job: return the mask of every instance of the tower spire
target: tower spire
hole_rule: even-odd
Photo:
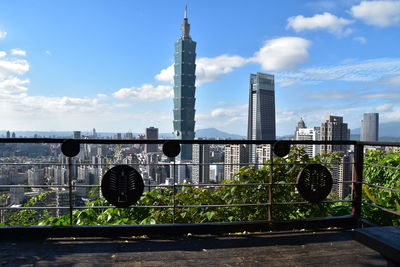
[[[184,16],[184,20],[182,25],[181,26],[182,35],[181,36],[182,39],[190,38],[189,31],[190,33],[190,24],[188,23],[187,10],[187,5],[185,5]]]
[[[184,18],[185,19],[187,19],[187,5],[185,5]]]

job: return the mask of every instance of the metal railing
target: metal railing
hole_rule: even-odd
[[[292,162],[294,163],[283,163],[275,162],[276,157],[272,151],[272,147],[276,140],[270,140],[176,140],[182,144],[221,145],[243,144],[244,145],[270,145],[270,160],[265,168],[269,169],[269,174],[262,183],[235,183],[215,184],[211,183],[199,184],[172,184],[145,185],[145,188],[174,188],[172,192],[174,201],[171,205],[134,205],[129,208],[160,209],[171,209],[175,210],[189,208],[222,208],[237,207],[241,208],[246,207],[267,207],[266,221],[275,221],[273,206],[298,205],[315,205],[305,201],[276,202],[274,196],[274,187],[290,186],[294,187],[296,183],[292,182],[276,183],[274,179],[274,167],[284,165],[306,165],[306,163]],[[351,204],[351,216],[358,220],[362,219],[362,206],[366,205],[400,216],[399,212],[371,203],[364,201],[362,197],[363,192],[362,185],[398,193],[400,190],[379,185],[374,185],[364,182],[363,172],[364,164],[364,146],[368,145],[381,146],[400,146],[400,143],[376,142],[341,141],[287,141],[290,145],[346,145],[354,147],[354,161],[346,164],[352,164],[352,180],[338,182],[344,184],[351,184],[351,199],[330,199],[321,202],[326,204],[337,203]],[[182,188],[187,187],[215,188],[222,187],[264,187],[261,189],[266,191],[267,202],[256,203],[204,204],[188,205],[177,205],[175,199],[177,192],[176,187]],[[71,184],[74,179],[72,172],[72,168],[78,165],[85,166],[83,165],[113,166],[109,163],[92,164],[88,162],[74,163],[69,159],[67,164],[63,163],[50,162],[30,163],[14,163],[10,162],[0,163],[0,166],[47,166],[52,165],[67,166],[69,170],[69,174],[68,185],[0,185],[0,188],[45,188],[68,189],[68,206],[50,206],[36,207],[8,206],[0,207],[0,210],[10,211],[27,210],[68,210],[71,225],[74,225],[73,220],[73,211],[85,209],[104,209],[115,208],[115,206],[75,206],[73,198],[73,190],[80,188],[98,187],[101,185]],[[167,140],[131,140],[123,139],[119,140],[111,139],[74,139],[82,144],[113,145],[156,144],[162,144]],[[2,138],[0,143],[19,143],[60,144],[66,139],[32,138]],[[218,163],[209,163],[215,165],[219,164],[230,165],[248,165],[257,166],[260,164],[254,163],[232,163],[228,164],[220,162]],[[158,164],[148,163],[140,163],[141,166],[148,165],[173,165],[170,163],[162,163]],[[399,168],[395,167],[377,165],[374,167],[391,168],[397,171]],[[174,211],[171,223],[175,223],[176,214]],[[329,162],[325,162],[324,164],[332,165],[341,163]],[[174,167],[181,165],[189,166],[196,163],[188,164],[176,164]],[[174,169],[174,179],[177,172]]]

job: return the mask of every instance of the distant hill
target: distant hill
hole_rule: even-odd
[[[400,122],[388,122],[384,123],[380,123],[379,128],[379,139],[383,141],[382,138],[385,138],[385,141],[388,141],[387,138],[400,138]],[[352,135],[360,135],[360,128],[355,128],[357,129],[352,129],[351,132]]]
[[[215,128],[208,128],[206,129],[202,129],[196,130],[196,138],[221,138],[228,139],[226,138],[235,139],[240,139],[247,138],[244,136],[238,135],[225,132],[219,130]]]

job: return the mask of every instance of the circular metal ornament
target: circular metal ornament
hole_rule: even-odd
[[[117,165],[106,172],[102,179],[101,186],[101,190],[104,197],[110,204],[114,205],[119,208],[124,208],[134,204],[138,201],[143,193],[144,187],[143,180],[139,172],[135,169],[127,165]]]
[[[300,172],[297,178],[297,184],[296,186],[299,193],[304,199],[312,203],[322,202],[328,196],[331,191],[333,182],[331,173],[325,166],[318,164],[309,164]]]
[[[64,141],[61,146],[61,150],[64,155],[68,157],[73,157],[79,154],[80,150],[80,143],[77,141],[72,139],[68,139]]]
[[[171,157],[175,157],[180,154],[181,148],[179,142],[178,142],[174,140],[168,140],[170,141],[166,141],[163,145],[163,152],[166,156]]]
[[[284,157],[289,154],[290,150],[290,143],[289,143],[286,141],[276,141],[273,146],[273,150],[274,154],[278,156],[279,157]]]

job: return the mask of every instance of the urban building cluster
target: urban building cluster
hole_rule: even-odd
[[[127,164],[139,170],[144,180],[145,190],[150,190],[155,186],[162,184],[181,183],[203,184],[218,183],[225,179],[238,179],[235,175],[241,167],[249,164],[258,167],[264,165],[272,155],[270,145],[253,145],[233,144],[229,145],[187,144],[181,146],[181,152],[174,162],[163,154],[161,145],[156,144],[114,145],[104,145],[82,144],[80,153],[72,159],[72,166],[68,166],[66,157],[62,155],[59,144],[24,144],[2,143],[0,147],[0,185],[17,185],[9,188],[2,188],[1,199],[3,206],[21,205],[40,193],[47,192],[46,198],[42,199],[43,206],[67,207],[69,199],[67,187],[69,178],[73,178],[74,200],[76,205],[92,199],[100,197],[99,184],[104,173],[112,166],[118,164]],[[186,11],[181,29],[182,34],[175,44],[173,129],[175,139],[184,140],[195,140],[196,42],[190,37],[190,26]],[[276,140],[275,97],[275,88],[274,75],[263,73],[250,74],[249,85],[248,125],[247,140]],[[353,156],[352,148],[347,145],[329,145],[303,144],[298,146],[302,147],[309,157],[315,157],[321,153],[337,152],[341,158],[341,163],[333,166],[334,187],[333,192],[340,198],[345,198],[350,192],[350,184],[345,183],[351,181]],[[318,126],[308,127],[302,118],[294,127],[294,140],[350,140],[350,130],[342,117],[329,115]],[[379,113],[365,113],[361,122],[361,141],[378,141]],[[155,140],[159,138],[158,128],[150,127],[145,129],[144,135],[135,136],[131,133],[116,133],[113,139],[144,139]],[[84,139],[96,139],[101,138],[94,128],[91,135],[83,136],[80,131],[75,131],[67,138]],[[53,209],[56,215],[64,214],[67,209]],[[7,132],[6,138],[16,138],[15,133]],[[29,185],[28,189],[18,185]]]

